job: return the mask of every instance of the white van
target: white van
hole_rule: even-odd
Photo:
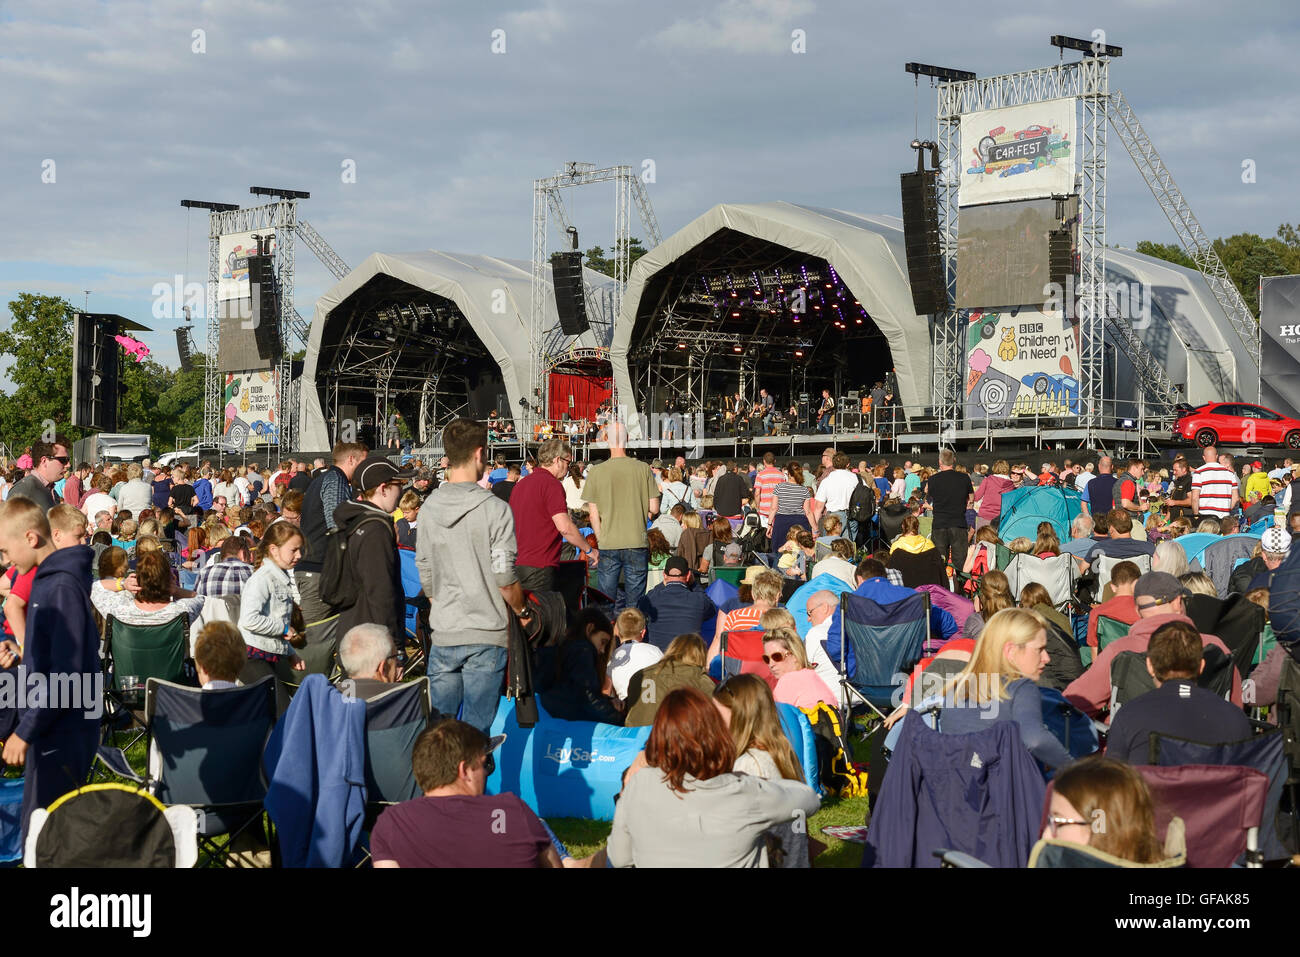
[[[97,433],[74,443],[74,464],[85,461],[94,464],[104,461],[115,462],[139,461],[150,457],[150,436],[143,434],[121,434]]]

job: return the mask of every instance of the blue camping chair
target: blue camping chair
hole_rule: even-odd
[[[893,695],[898,685],[897,675],[906,675],[922,655],[922,648],[930,633],[930,598],[926,592],[885,605],[852,593],[843,593],[840,606],[841,634],[839,667],[843,678],[845,700],[850,701],[855,696],[883,719],[893,706]],[[851,641],[854,660],[853,674],[847,672],[846,649]]]
[[[777,709],[783,730],[790,742],[804,775],[804,783],[820,794],[823,790],[820,785],[816,735],[813,730],[808,718],[800,709],[790,704],[778,703]]]
[[[405,665],[408,675],[425,660],[425,633],[424,624],[430,604],[424,595],[413,549],[399,547],[400,570],[405,602],[405,618],[404,622],[406,637],[399,645],[399,652],[404,652],[404,646],[408,643],[414,643],[418,650],[415,656],[406,661]]]
[[[20,861],[24,855],[21,839],[24,778],[0,778],[0,864]],[[796,744],[796,753],[800,753]]]
[[[1263,532],[1274,526],[1274,516],[1270,514],[1263,517],[1252,524],[1245,530],[1247,534],[1262,536]]]
[[[1096,726],[1090,718],[1066,701],[1061,691],[1051,688],[1040,687],[1044,724],[1069,752],[1072,758],[1077,759],[1095,753],[1099,748],[1099,738]]]

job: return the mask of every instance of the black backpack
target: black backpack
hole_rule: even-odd
[[[848,512],[850,518],[860,523],[869,523],[873,518],[875,511],[875,487],[861,480],[851,495]]]
[[[335,610],[345,610],[356,604],[360,594],[359,577],[351,566],[348,551],[349,534],[340,528],[326,533],[320,585],[320,597]],[[368,522],[387,522],[391,529],[391,522],[383,516],[366,516],[352,528],[354,532]]]

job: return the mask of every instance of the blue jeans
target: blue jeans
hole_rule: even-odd
[[[819,417],[817,427],[817,433],[829,434],[832,432],[832,428],[830,424],[831,414],[827,413]]]
[[[648,557],[646,548],[600,550],[597,568],[597,578],[600,590],[615,601],[615,609],[620,610],[625,607],[634,607],[646,591]],[[620,594],[618,586],[621,571],[624,581],[625,594]]]
[[[432,708],[445,715],[455,716],[463,703],[464,708],[461,720],[487,733],[498,710],[500,691],[507,663],[507,648],[491,645],[474,644],[451,646],[431,646],[426,669],[430,679]]]

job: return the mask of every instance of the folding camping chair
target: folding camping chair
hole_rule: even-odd
[[[190,868],[197,862],[197,819],[194,809],[183,805],[167,808],[146,790],[121,784],[103,783],[84,786],[55,800],[49,807],[32,811],[24,853],[24,867],[80,867],[84,868],[137,867]]]
[[[1132,626],[1122,621],[1105,616],[1099,615],[1097,621],[1097,632],[1098,652],[1102,651],[1112,642],[1120,638],[1127,636]]]
[[[1110,678],[1111,690],[1109,707],[1112,721],[1117,710],[1129,701],[1155,688],[1154,680],[1146,668],[1146,653],[1131,651],[1124,651],[1115,656],[1111,663]],[[1226,700],[1230,700],[1233,686],[1234,669],[1232,659],[1216,646],[1208,645],[1203,648],[1204,667],[1197,680],[1198,686],[1212,691]]]
[[[402,683],[366,701],[365,730],[366,819],[365,832],[369,833],[382,811],[389,806],[419,797],[421,792],[415,780],[412,764],[412,753],[416,739],[437,715],[432,708],[430,683],[426,677],[414,681]],[[367,849],[361,862],[370,859]]]
[[[1220,599],[1228,597],[1231,575],[1237,564],[1250,558],[1254,549],[1259,543],[1259,536],[1243,533],[1239,533],[1223,537],[1206,545],[1199,558],[1200,566],[1215,584]]]
[[[731,585],[738,587],[747,569],[743,566],[716,566],[711,569],[715,581],[724,581]]]
[[[1101,554],[1092,565],[1091,570],[1096,573],[1098,581],[1097,585],[1096,598],[1098,602],[1102,601],[1106,586],[1110,583],[1111,575],[1115,566],[1123,561],[1131,562],[1136,565],[1142,575],[1151,571],[1151,557],[1146,555],[1139,555],[1126,558],[1113,557]]]
[[[851,703],[855,697],[883,720],[893,707],[892,697],[897,685],[897,675],[906,675],[921,656],[923,645],[930,635],[930,599],[928,594],[922,593],[883,606],[869,598],[846,592],[841,595],[840,613],[841,635],[839,669],[841,674],[844,700]],[[851,642],[854,662],[852,674],[848,670],[847,651]]]
[[[745,673],[756,674],[771,686],[776,682],[768,665],[762,661],[764,631],[756,629],[751,630],[736,630],[723,632],[719,640],[720,680],[724,680],[735,675]]]
[[[1025,586],[1032,582],[1043,585],[1048,592],[1052,605],[1061,611],[1073,602],[1077,568],[1074,557],[1068,554],[1062,554],[1049,558],[1042,558],[1022,553],[1013,556],[1005,570],[1013,596],[1018,597]]]
[[[190,684],[186,668],[189,629],[188,616],[181,614],[167,623],[145,626],[124,624],[111,615],[106,619],[104,629],[105,651],[103,661],[105,680],[105,707],[102,722],[105,729],[105,740],[118,746],[118,727],[123,723],[137,726],[123,750],[128,750],[146,735],[146,723],[139,717],[144,705],[144,686],[151,677],[178,684]],[[138,688],[122,689],[119,684],[123,676],[134,676],[142,683]]]
[[[1282,841],[1279,810],[1284,789],[1289,788],[1290,805],[1295,806],[1295,783],[1289,781],[1289,768],[1284,750],[1285,734],[1281,728],[1273,727],[1240,741],[1221,743],[1203,743],[1152,732],[1149,739],[1148,764],[1160,766],[1201,765],[1250,767],[1265,775],[1269,783],[1259,835],[1258,860],[1281,860],[1290,856],[1291,852]],[[1295,831],[1295,819],[1292,815],[1291,847],[1295,848],[1300,837]]]
[[[1247,867],[1259,867],[1258,834],[1268,794],[1269,781],[1266,775],[1252,768],[1236,766],[1183,765],[1172,767],[1140,765],[1134,767],[1147,782],[1155,807],[1157,832],[1165,832],[1173,815],[1182,818],[1186,826],[1187,866],[1194,868],[1230,868],[1245,854]]]
[[[401,576],[405,601],[404,637],[398,652],[406,674],[412,674],[426,662],[428,633],[426,625],[430,603],[423,591],[413,549],[399,546],[398,552],[401,565]],[[413,644],[416,648],[414,655],[407,654],[406,647]]]

